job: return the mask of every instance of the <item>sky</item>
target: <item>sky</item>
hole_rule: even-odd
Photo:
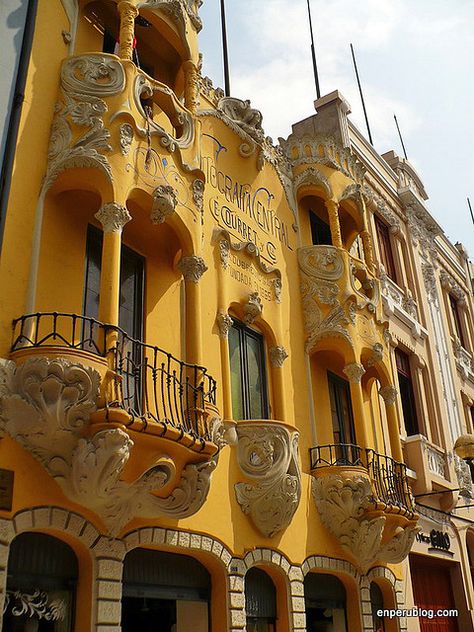
[[[403,153],[393,117],[397,116],[409,160],[421,177],[428,195],[427,207],[453,242],[461,241],[468,249],[470,257],[474,261],[474,228],[467,204],[468,196],[474,208],[474,0],[310,0],[322,96],[338,88],[351,104],[351,120],[368,137],[351,58],[350,43],[354,45],[375,149],[381,154],[393,148],[399,156]],[[291,134],[291,124],[314,114],[315,89],[313,76],[306,0],[225,0],[230,66],[231,95],[243,99],[250,99],[252,106],[262,111],[264,132],[275,140]],[[220,22],[220,0],[205,0],[200,12],[204,25],[200,35],[200,48],[203,54],[203,74],[211,78],[215,86],[224,87]]]

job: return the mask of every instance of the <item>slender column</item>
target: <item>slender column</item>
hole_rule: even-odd
[[[132,219],[126,207],[115,202],[111,202],[102,206],[95,216],[103,226],[104,234],[102,253],[99,308],[99,320],[110,325],[118,326],[119,320],[120,265],[121,255],[121,236],[124,225]]]
[[[206,270],[208,269],[204,261],[201,257],[194,255],[182,257],[178,265],[178,269],[182,272],[185,283],[185,303],[186,325],[186,351],[188,363],[202,365],[201,316],[201,298],[200,294],[199,281]]]
[[[185,76],[185,104],[189,111],[193,113],[197,111],[199,97],[198,84],[199,80],[197,68],[196,67],[192,60],[188,60],[183,63],[183,68]]]
[[[135,34],[135,19],[138,15],[139,12],[137,6],[126,0],[122,0],[118,5],[118,9],[120,16],[120,30],[119,53],[119,58],[131,60],[133,53],[133,43]]]
[[[363,449],[370,447],[368,444],[367,431],[365,420],[365,415],[363,393],[361,383],[361,379],[365,372],[363,365],[357,362],[346,364],[343,371],[348,378],[350,383],[351,398],[354,415],[354,420],[357,443]]]
[[[272,369],[273,397],[274,402],[275,416],[276,419],[286,422],[287,420],[285,396],[284,397],[285,387],[283,373],[283,364],[288,355],[286,349],[282,346],[276,346],[269,349],[270,362]]]
[[[335,247],[339,248],[343,248],[342,239],[339,218],[339,206],[337,201],[330,199],[332,200],[326,200],[325,203],[328,213],[332,243]]]
[[[361,233],[361,237],[362,241],[365,260],[366,264],[370,271],[374,272],[375,266],[374,256],[373,249],[372,238],[367,228],[363,228],[365,229]]]
[[[222,379],[223,383],[222,387],[223,397],[223,418],[227,420],[233,419],[231,389],[231,377],[229,355],[228,333],[233,323],[233,320],[224,310],[217,315],[217,324],[219,329],[220,345],[222,364]]]
[[[397,395],[397,391],[395,387],[391,385],[388,385],[378,390],[385,403],[386,412],[390,443],[392,456],[396,461],[403,462],[403,456],[400,438],[399,426],[395,403]]]

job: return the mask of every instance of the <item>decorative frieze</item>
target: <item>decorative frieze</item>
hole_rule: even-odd
[[[160,224],[165,222],[167,218],[171,216],[175,211],[177,204],[177,193],[171,185],[160,185],[153,191],[152,198],[151,220],[153,224]]]
[[[114,232],[121,232],[125,224],[132,219],[130,214],[125,206],[115,202],[111,202],[102,206],[95,215],[96,219],[102,224],[105,233]]]
[[[207,270],[208,268],[203,258],[196,255],[190,255],[182,258],[178,264],[179,269],[183,275],[185,281],[190,281],[194,283],[198,283],[203,275]]]
[[[254,422],[237,425],[238,445],[238,462],[243,474],[251,482],[239,482],[235,486],[237,500],[245,514],[249,515],[256,528],[266,537],[271,537],[288,527],[300,501],[301,491],[301,477],[298,454],[298,433],[277,422]]]

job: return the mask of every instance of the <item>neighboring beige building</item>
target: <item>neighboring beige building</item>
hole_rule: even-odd
[[[0,592],[2,632],[255,632],[473,632],[474,500],[472,473],[474,454],[473,294],[467,254],[448,240],[427,209],[423,184],[409,163],[390,152],[380,157],[350,121],[350,106],[337,90],[315,102],[316,113],[293,126],[291,134],[276,145],[263,133],[262,114],[246,101],[226,96],[202,74],[198,43],[200,0],[30,0],[37,11],[27,19],[32,48],[22,52],[25,100],[6,154],[11,179],[0,258]],[[411,608],[415,603],[426,611],[459,609],[459,616],[390,618],[377,611]]]

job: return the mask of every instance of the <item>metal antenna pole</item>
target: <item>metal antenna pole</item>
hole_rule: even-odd
[[[308,13],[311,39],[311,46],[313,69],[314,77],[316,89],[317,99],[319,99],[321,95],[320,92],[319,79],[316,59],[313,30],[310,5],[310,1],[307,0]]]
[[[394,118],[398,132],[400,140],[403,150],[405,159],[408,159],[407,154],[403,140],[399,126],[396,115],[394,113]]]
[[[221,16],[222,37],[223,53],[224,74],[225,90],[225,96],[230,97],[230,87],[229,64],[228,56],[227,37],[226,25],[225,10],[225,5],[224,0],[220,0]]]
[[[364,98],[361,86],[357,65],[354,50],[352,43],[350,45],[352,56],[355,72],[359,90],[365,119],[369,138],[370,143],[373,145],[373,142],[371,133],[367,114],[365,104]]]
[[[471,216],[471,218],[474,225],[474,215],[473,211],[469,197],[467,197],[467,200]]]

